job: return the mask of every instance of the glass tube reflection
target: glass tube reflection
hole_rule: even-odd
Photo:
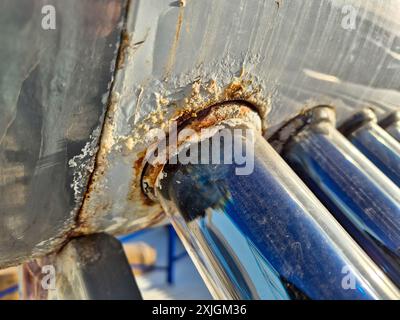
[[[334,127],[334,123],[322,120],[314,119],[299,132],[286,145],[282,154],[285,159],[302,179],[325,205],[341,224],[398,286],[400,284],[400,189],[376,167],[340,133]]]
[[[357,245],[262,137],[257,135],[252,153],[255,168],[250,175],[236,175],[237,164],[167,164],[159,177],[156,193],[193,260],[215,298],[236,299],[387,299],[398,298],[398,291],[383,273]],[[347,277],[354,280],[354,286],[350,285]],[[248,137],[239,136],[243,143]]]

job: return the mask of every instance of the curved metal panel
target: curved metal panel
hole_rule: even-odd
[[[5,0],[0,2],[0,27],[1,31],[0,62],[0,267],[24,261],[27,257],[40,255],[56,249],[66,238],[73,228],[94,162],[115,63],[124,13],[125,0],[100,1],[96,0],[47,1],[35,0]],[[44,29],[42,23],[48,13],[42,8],[46,5],[54,7],[55,29]]]

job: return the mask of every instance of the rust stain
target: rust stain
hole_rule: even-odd
[[[218,105],[214,105],[205,110],[200,114],[193,118],[189,120],[191,122],[186,126],[198,132],[202,129],[211,127],[216,125],[226,120],[231,118],[240,119],[245,119],[250,113],[254,113],[253,107],[246,103],[242,101],[228,101]]]
[[[112,134],[111,124],[113,120],[116,108],[119,99],[113,94],[110,94],[107,111],[104,122],[101,137],[100,147],[96,156],[94,169],[89,179],[87,189],[83,198],[82,205],[77,214],[75,221],[75,225],[73,229],[70,233],[67,238],[78,236],[92,232],[88,221],[93,217],[85,211],[85,204],[89,202],[91,195],[95,192],[96,186],[103,176],[108,166],[107,159],[107,155],[111,144],[109,140],[112,139],[113,132]],[[90,212],[96,212],[97,210],[110,208],[112,204],[102,202],[96,206],[95,210],[90,210]]]
[[[225,93],[226,93],[228,97],[233,97],[231,98],[237,97],[242,95],[244,88],[242,83],[235,81],[237,82],[233,82],[226,88]]]
[[[143,164],[146,153],[146,151],[143,151],[139,153],[139,156],[137,160],[135,161],[133,166],[134,172],[136,176],[140,175],[141,171],[143,167]]]
[[[132,166],[133,171],[132,180],[130,188],[130,192],[128,193],[127,200],[132,201],[139,200],[142,206],[148,207],[152,207],[158,204],[153,201],[146,196],[142,190],[141,181],[142,172],[143,172],[146,165],[145,158],[147,150],[144,150],[138,154],[138,159],[135,160]],[[141,190],[139,193],[137,190]],[[139,194],[139,199],[137,198]]]
[[[173,42],[170,51],[168,59],[165,70],[166,76],[166,78],[170,75],[172,68],[175,64],[176,58],[176,53],[179,41],[179,39],[182,27],[183,19],[183,10],[184,6],[181,6],[179,10],[178,18],[177,20],[175,33]]]
[[[240,119],[247,123],[255,123],[254,120],[258,117],[255,107],[244,101],[229,101],[218,104],[215,104],[194,114],[187,111],[181,115],[184,117],[178,119],[178,132],[184,128],[189,128],[197,132],[201,132],[202,129],[210,128],[221,124],[225,121],[232,119]],[[146,197],[145,193],[155,199],[154,191],[157,180],[164,166],[164,164],[151,165],[150,163],[143,164],[144,157],[140,157],[140,164],[135,164],[135,168],[143,168],[141,172],[141,181],[144,181],[148,190],[143,190],[143,195]],[[185,135],[184,139],[178,139],[178,148],[183,145],[191,138]],[[167,160],[170,156],[170,150],[168,144],[166,147]],[[155,203],[152,200],[151,203]]]
[[[125,63],[127,55],[128,55],[128,51],[131,46],[131,38],[129,34],[126,30],[123,30],[121,36],[120,51],[117,60],[117,70],[121,69]]]

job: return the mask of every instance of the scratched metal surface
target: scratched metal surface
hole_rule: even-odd
[[[80,149],[89,141],[96,145],[97,130],[104,107],[100,98],[106,91],[111,73],[100,70],[103,65],[111,66],[114,57],[116,38],[89,35],[93,30],[92,26],[112,18],[104,13],[100,22],[95,19],[86,24],[81,21],[86,14],[92,17],[94,1],[57,1],[65,10],[64,19],[73,19],[75,25],[58,30],[57,45],[53,48],[34,28],[35,18],[27,12],[29,24],[24,27],[19,13],[10,14],[20,1],[7,0],[1,4],[1,30],[11,30],[0,38],[8,44],[1,47],[1,101],[0,120],[2,187],[0,206],[2,211],[0,256],[5,260],[20,259],[21,249],[34,248],[36,253],[44,253],[49,249],[48,240],[58,236],[63,238],[71,228],[82,234],[98,231],[120,233],[142,228],[159,220],[161,208],[145,199],[140,189],[141,157],[152,140],[147,135],[154,128],[167,128],[171,120],[180,116],[181,112],[194,112],[220,100],[241,99],[249,101],[258,107],[268,136],[281,125],[304,108],[323,103],[334,104],[338,111],[339,122],[352,112],[368,104],[376,105],[379,116],[400,106],[400,0],[279,0],[137,0],[131,1],[126,32],[121,43],[121,55],[103,131],[95,170],[78,216],[73,209],[79,206],[87,180],[85,174],[76,197],[70,185],[74,171],[78,175],[88,170],[69,168],[69,161],[81,153]],[[18,139],[18,148],[26,149],[29,159],[22,163],[24,169],[17,180],[15,173],[6,173],[5,142]],[[357,10],[355,30],[342,28],[343,6],[349,3]],[[54,70],[40,71],[44,67],[32,68],[39,55],[52,62]],[[15,118],[18,104],[27,105],[28,101],[41,110],[32,109]],[[75,139],[82,143],[74,149],[66,146]],[[68,135],[84,130],[79,139]],[[34,236],[30,234],[32,224],[38,225]],[[40,51],[41,43],[48,44],[50,48]],[[40,93],[35,100],[29,90]],[[77,226],[71,224],[71,217],[77,218]],[[66,77],[65,87],[57,83]],[[65,49],[55,56],[58,46]],[[99,85],[89,85],[95,78]],[[9,139],[4,140],[4,132],[8,132]],[[43,81],[35,81],[35,77],[43,77]],[[39,1],[28,2],[39,6]],[[111,42],[112,50],[106,48]]]
[[[75,217],[88,181],[88,175],[92,169],[105,109],[122,27],[125,1],[71,0],[66,1],[60,0],[43,1],[39,0],[1,0],[0,5],[0,208],[0,267],[21,262],[31,255],[40,255],[53,250],[66,239],[75,222]],[[43,15],[41,11],[44,4],[54,5],[56,12],[56,30],[43,30],[41,26]]]
[[[339,122],[354,111],[368,104],[374,104],[379,114],[400,107],[400,0],[345,1],[323,0],[292,1],[256,0],[192,0],[172,2],[168,0],[138,0],[132,5],[128,21],[123,68],[117,73],[112,106],[105,127],[97,170],[80,215],[86,226],[80,230],[86,233],[98,229],[118,233],[143,227],[158,219],[161,210],[160,206],[146,203],[140,189],[141,156],[151,142],[151,129],[161,127],[167,130],[169,120],[177,118],[182,110],[196,110],[225,99],[243,99],[254,103],[260,110],[267,136],[304,108],[319,104],[331,104],[337,107]],[[356,10],[355,30],[343,28],[342,23],[347,16],[344,5],[350,5]]]

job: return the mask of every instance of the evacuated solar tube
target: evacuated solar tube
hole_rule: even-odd
[[[366,109],[356,114],[343,124],[339,130],[372,162],[388,177],[398,186],[400,186],[400,143],[381,127],[377,123],[377,118],[374,112],[370,109]]]
[[[384,119],[379,123],[381,127],[382,127],[393,137],[399,142],[400,142],[400,111],[396,111]]]
[[[359,247],[286,164],[273,148],[257,133],[253,132],[251,148],[246,147],[250,135],[232,133],[233,140],[246,150],[247,163],[253,161],[252,170],[246,174],[238,174],[238,170],[244,166],[236,161],[234,147],[224,139],[206,139],[211,150],[220,150],[219,155],[231,153],[233,160],[231,165],[220,159],[220,163],[213,158],[207,163],[169,163],[165,165],[156,182],[156,196],[169,216],[178,234],[214,297],[226,299],[399,299],[399,291],[377,266]],[[197,146],[199,158],[207,149],[199,143],[192,143],[190,147]],[[178,155],[187,155],[189,147],[185,147]],[[221,130],[212,137],[220,135]],[[222,136],[227,137],[226,130]]]
[[[311,112],[312,116],[296,135],[289,140],[283,149],[282,153],[283,157],[343,226],[369,255],[399,287],[400,280],[400,189],[375,166],[340,133],[334,128],[334,122],[318,116],[324,113],[334,113],[331,109],[322,107],[315,109]]]

